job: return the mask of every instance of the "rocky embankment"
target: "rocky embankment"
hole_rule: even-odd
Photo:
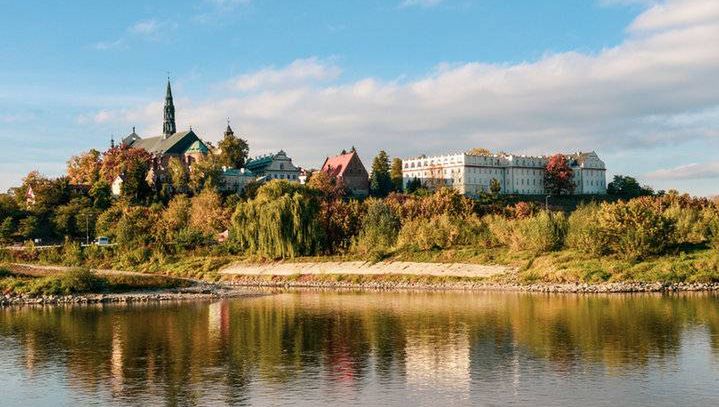
[[[224,285],[212,284],[204,284],[187,288],[168,290],[158,290],[122,293],[102,294],[52,295],[43,296],[15,295],[6,294],[0,297],[0,306],[21,305],[47,305],[70,304],[119,304],[144,303],[174,301],[205,300],[242,297],[260,295],[260,294]]]
[[[480,291],[513,291],[557,293],[647,293],[712,291],[719,291],[719,283],[660,283],[622,282],[595,284],[577,283],[564,283],[560,284],[546,283],[523,284],[517,283],[504,283],[480,281],[410,281],[394,280],[389,276],[385,279],[381,278],[359,282],[343,280],[336,281],[328,280],[318,280],[310,278],[288,279],[281,276],[276,276],[270,279],[261,279],[254,276],[234,276],[225,283],[239,287],[298,288],[357,289],[384,290],[457,290]]]

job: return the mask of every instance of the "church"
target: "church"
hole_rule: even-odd
[[[207,144],[198,137],[191,128],[186,131],[177,132],[175,118],[175,110],[170,81],[168,80],[165,99],[163,126],[163,134],[159,136],[142,138],[136,133],[134,126],[132,133],[122,139],[121,144],[128,147],[144,149],[153,155],[156,160],[156,167],[165,168],[168,162],[171,157],[178,157],[188,166],[210,153],[210,149]],[[232,131],[228,126],[228,131]]]

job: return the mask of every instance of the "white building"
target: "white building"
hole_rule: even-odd
[[[277,153],[254,158],[247,161],[244,167],[259,178],[265,178],[266,180],[277,179],[282,179],[294,182],[299,182],[300,169],[293,165],[292,161],[283,150],[281,150]]]
[[[418,179],[426,186],[431,189],[439,185],[451,186],[459,192],[468,195],[474,195],[484,192],[489,192],[492,179],[496,179],[499,183],[503,194],[539,195],[545,193],[544,184],[544,175],[549,156],[521,156],[509,154],[483,155],[473,155],[466,153],[428,157],[424,156],[403,160],[403,180],[405,188],[412,179]],[[604,163],[595,152],[579,153],[565,155],[572,169],[575,186],[574,194],[606,194],[606,168]]]

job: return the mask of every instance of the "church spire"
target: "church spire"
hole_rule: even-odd
[[[163,138],[165,139],[171,136],[176,133],[175,114],[175,108],[174,106],[169,77],[168,78],[167,87],[165,101],[164,111],[163,134]]]
[[[235,134],[230,126],[230,120],[231,119],[227,118],[227,126],[226,130],[224,134],[226,136],[230,136]]]

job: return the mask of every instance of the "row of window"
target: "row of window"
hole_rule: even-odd
[[[295,174],[269,174],[269,178],[278,179],[298,180],[298,176]]]

